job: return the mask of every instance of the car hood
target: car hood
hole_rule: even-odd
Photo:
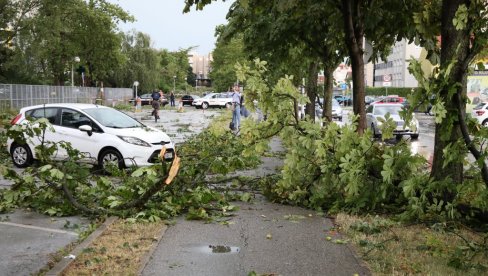
[[[170,137],[165,133],[157,129],[147,126],[142,127],[134,128],[123,128],[119,129],[115,128],[105,128],[104,130],[108,133],[115,135],[135,137],[152,144],[155,143],[159,143],[163,141],[167,143],[171,141]]]
[[[393,120],[393,121],[398,122],[403,122],[404,120],[398,115],[391,115],[390,113],[390,118],[394,119]],[[381,115],[377,115],[375,116],[377,120],[380,118],[384,119],[385,121],[385,116]]]

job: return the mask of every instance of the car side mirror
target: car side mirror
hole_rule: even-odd
[[[87,125],[82,125],[78,128],[80,131],[87,132],[87,133],[90,137],[93,133],[93,130],[91,126]]]

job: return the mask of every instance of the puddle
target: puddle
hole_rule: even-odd
[[[220,245],[207,245],[209,246],[205,246],[199,247],[197,248],[199,252],[210,254],[215,254],[230,253],[230,254],[234,253],[238,253],[240,250],[240,248],[239,247]]]

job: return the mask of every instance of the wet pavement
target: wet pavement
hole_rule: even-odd
[[[51,259],[50,255],[56,252],[70,243],[77,241],[79,232],[86,229],[89,224],[89,220],[81,217],[72,217],[54,218],[43,215],[27,210],[17,210],[14,212],[0,215],[0,274],[3,275],[30,275],[42,269]]]
[[[369,275],[369,272],[356,257],[348,245],[335,243],[326,239],[328,231],[333,228],[332,221],[312,211],[301,208],[270,203],[262,199],[257,199],[252,203],[235,203],[241,208],[234,215],[227,225],[209,224],[199,221],[188,221],[183,218],[179,218],[174,226],[168,228],[148,264],[143,271],[143,275],[246,275],[252,272],[267,275]],[[215,252],[214,248],[223,249],[224,252]]]

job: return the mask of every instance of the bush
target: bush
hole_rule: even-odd
[[[402,97],[406,97],[411,94],[412,94],[412,90],[416,91],[418,88],[405,87],[367,87],[365,93],[366,95],[371,96],[376,96],[393,95],[397,95]]]

